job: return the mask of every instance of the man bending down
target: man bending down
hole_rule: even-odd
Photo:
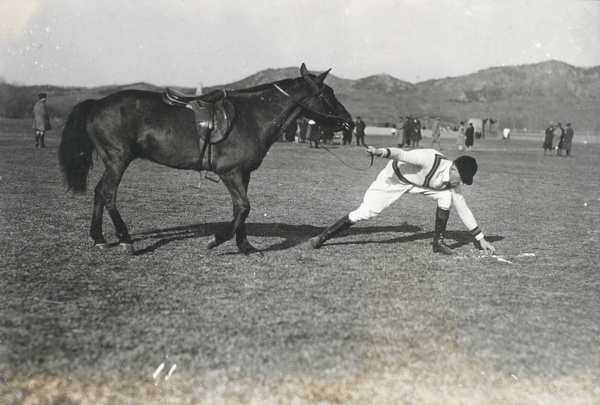
[[[494,253],[495,249],[485,238],[466,202],[462,193],[462,184],[471,185],[477,169],[476,160],[469,156],[461,156],[452,162],[438,151],[433,149],[419,149],[407,151],[397,148],[375,148],[370,145],[367,149],[367,154],[390,159],[390,161],[365,193],[361,206],[343,217],[309,242],[314,249],[318,249],[328,240],[360,221],[374,218],[405,193],[423,194],[437,200],[437,206],[433,244],[433,252],[451,255],[456,253],[443,242],[451,206],[453,202],[461,220],[486,253]]]

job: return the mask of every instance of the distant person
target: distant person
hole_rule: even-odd
[[[38,100],[35,104],[33,108],[33,129],[35,133],[35,147],[46,148],[45,143],[45,131],[51,130],[51,126],[46,104],[47,98],[47,93],[40,93],[38,96]]]
[[[403,141],[404,147],[410,148],[413,145],[414,127],[416,125],[416,121],[415,119],[407,116],[404,122],[403,133]]]
[[[413,130],[411,136],[411,143],[413,148],[419,148],[422,137],[421,128],[421,124],[420,120],[416,119],[415,119],[413,124]]]
[[[457,138],[456,142],[458,151],[462,151],[464,149],[465,143],[465,131],[464,122],[461,121],[457,133]]]
[[[350,121],[349,126],[344,126],[344,128],[342,132],[343,140],[343,141],[342,145],[351,145],[353,132],[354,126],[354,122]]]
[[[462,184],[471,185],[477,169],[476,160],[469,156],[461,156],[453,161],[433,149],[422,149],[405,151],[399,148],[375,148],[369,145],[366,152],[371,155],[389,159],[388,163],[365,193],[362,204],[355,210],[344,216],[320,234],[310,239],[310,245],[317,250],[328,240],[360,221],[371,219],[375,217],[406,193],[424,195],[436,199],[437,205],[432,251],[453,256],[454,251],[443,242],[451,208],[453,204],[461,220],[486,253],[494,253],[495,249],[485,238],[464,198]]]
[[[558,156],[562,156],[563,139],[565,132],[563,128],[562,127],[560,122],[558,122],[556,127],[554,127],[553,134],[553,136],[557,138],[558,143],[556,147],[556,155]]]
[[[300,118],[298,122],[298,143],[305,143],[306,139],[306,134],[309,129],[308,127],[309,127],[307,119],[303,118]]]
[[[357,119],[355,123],[355,133],[357,140],[357,145],[359,145],[366,146],[364,138],[365,138],[365,131],[366,125],[364,121],[362,120],[360,116],[357,116]]]
[[[543,142],[544,155],[546,156],[548,152],[553,150],[554,125],[551,122],[550,125],[546,128],[545,133],[544,144]]]
[[[432,139],[431,148],[437,149],[437,150],[441,150],[440,135],[441,137],[440,128],[440,119],[434,119],[432,125],[431,129],[432,133]],[[439,147],[435,148],[435,144],[439,145],[437,146]]]
[[[504,140],[508,140],[510,137],[511,129],[509,128],[504,128],[503,131],[503,138]]]
[[[474,127],[472,123],[469,123],[467,128],[465,132],[465,145],[467,150],[471,151],[474,143]]]
[[[404,119],[401,115],[399,118],[399,122],[396,126],[396,142],[398,147],[403,147],[405,143],[404,131],[405,123]]]
[[[566,128],[565,134],[563,138],[563,144],[562,146],[566,153],[565,157],[570,157],[571,155],[572,140],[574,135],[574,131],[570,123],[567,123]]]
[[[316,149],[318,148],[320,133],[319,129],[316,125],[316,123],[314,120],[310,119],[309,121],[308,119],[308,128],[307,130],[309,143],[309,147],[312,148],[313,146],[313,141]]]

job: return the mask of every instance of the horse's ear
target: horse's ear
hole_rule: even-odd
[[[320,74],[315,78],[315,82],[318,84],[323,84],[323,83],[325,79],[329,73],[331,69],[328,70]]]
[[[300,72],[302,77],[305,77],[309,75],[309,72],[307,68],[306,67],[305,63],[302,63],[301,67],[300,68]]]

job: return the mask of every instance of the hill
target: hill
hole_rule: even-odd
[[[537,64],[490,68],[465,76],[433,80],[412,84],[395,78],[387,74],[380,74],[357,80],[340,79],[331,72],[325,82],[333,88],[340,99],[354,116],[361,115],[370,125],[384,125],[397,122],[399,116],[441,117],[444,125],[452,125],[469,118],[491,118],[498,121],[501,127],[524,128],[540,130],[546,127],[549,121],[571,122],[580,130],[600,132],[600,67],[588,68],[578,68],[559,61],[550,61]],[[298,68],[265,70],[229,85],[216,86],[209,89],[220,88],[236,89],[298,76]]]
[[[342,79],[330,73],[326,81],[335,91],[337,96],[346,106],[353,116],[361,115],[369,125],[388,125],[397,121],[399,116],[441,117],[443,125],[456,125],[459,121],[471,118],[492,118],[499,121],[499,127],[526,128],[533,130],[540,130],[546,127],[549,121],[572,122],[577,130],[600,132],[600,67],[586,68],[575,67],[559,61],[550,61],[537,64],[489,68],[469,75],[426,81],[414,84],[403,81],[384,73],[356,80]],[[0,116],[19,118],[28,117],[38,92],[45,91],[51,95],[50,110],[56,115],[64,117],[76,102],[89,98],[99,98],[122,89],[131,88],[160,91],[161,87],[145,83],[138,83],[122,86],[107,86],[95,88],[66,88],[46,86],[19,87],[0,82]],[[230,90],[245,88],[298,76],[298,67],[267,69],[236,82],[204,88],[208,91],[218,88]],[[196,88],[179,88],[192,93]]]

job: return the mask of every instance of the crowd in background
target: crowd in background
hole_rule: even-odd
[[[543,142],[544,155],[553,155],[554,153],[559,156],[571,157],[572,140],[574,135],[574,131],[570,123],[566,123],[566,131],[559,121],[556,125],[551,122],[545,131],[544,135],[544,144]]]

